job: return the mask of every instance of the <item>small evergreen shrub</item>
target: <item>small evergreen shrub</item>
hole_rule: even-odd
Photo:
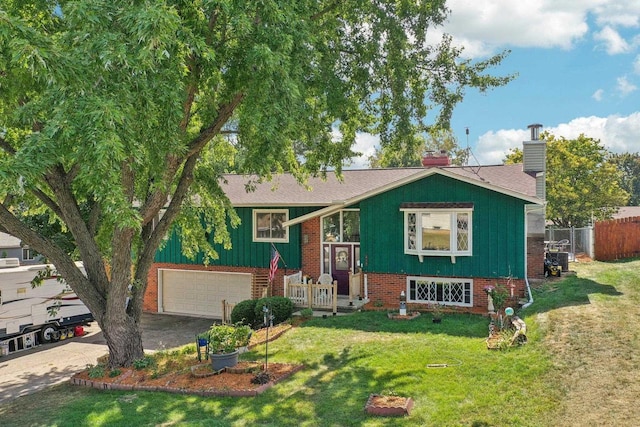
[[[274,325],[281,323],[288,319],[292,316],[294,309],[294,305],[292,301],[285,297],[275,296],[260,299],[255,302],[255,316],[262,321],[264,316],[263,307],[266,306],[271,309],[271,314],[274,316],[273,321]]]
[[[257,318],[255,312],[256,314],[256,300],[245,300],[236,304],[233,309],[231,315],[231,322],[234,324],[242,323],[243,324],[251,327],[255,326],[258,321],[258,319],[262,319],[262,317]]]
[[[313,310],[310,308],[305,308],[300,311],[300,315],[304,318],[309,318],[313,316]]]

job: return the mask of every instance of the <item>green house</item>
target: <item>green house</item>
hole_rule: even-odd
[[[453,167],[444,163],[421,168],[345,170],[341,180],[330,173],[325,180],[313,178],[303,187],[290,174],[278,175],[270,182],[258,184],[252,192],[245,191],[248,176],[226,175],[223,187],[243,223],[232,231],[232,250],[218,249],[220,258],[205,266],[201,256],[191,260],[183,256],[180,240],[174,234],[158,254],[150,275],[144,310],[171,313],[224,316],[224,304],[259,297],[264,293],[274,247],[279,253],[278,266],[271,288],[272,294],[283,295],[288,292],[285,277],[296,274],[315,282],[323,275],[336,283],[338,297],[362,299],[378,306],[397,307],[402,293],[409,307],[423,308],[435,302],[464,311],[487,313],[488,298],[484,287],[501,283],[511,294],[513,303],[524,303],[528,298],[528,279],[543,275],[544,205],[544,174],[537,163],[528,165],[525,157],[525,164]],[[525,144],[525,156],[535,159],[544,154],[544,141],[532,141]],[[354,276],[359,280],[354,291]]]

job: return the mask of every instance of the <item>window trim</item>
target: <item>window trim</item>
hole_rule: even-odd
[[[404,221],[403,222],[404,252],[406,254],[419,256],[421,263],[423,256],[451,256],[453,264],[456,256],[473,256],[473,237],[472,233],[473,215],[473,204],[457,204],[451,207],[445,207],[447,204],[420,204],[416,203],[412,204],[407,203],[402,205],[400,210],[403,212]],[[422,233],[417,231],[422,229],[422,213],[443,213],[452,214],[450,217],[450,247],[455,249],[447,250],[428,250],[422,249]],[[457,250],[458,236],[457,220],[458,214],[468,214],[467,234],[468,250]],[[410,214],[414,214],[416,219],[415,228],[415,249],[409,248],[409,233],[408,231]]]
[[[406,288],[407,302],[427,304],[439,304],[448,306],[469,307],[473,307],[473,300],[474,280],[470,278],[431,277],[419,276],[406,276]],[[437,284],[445,284],[449,285],[457,283],[461,283],[463,287],[462,294],[463,301],[461,302],[452,301],[424,300],[412,298],[411,285],[411,281],[420,282],[434,282]],[[464,303],[464,293],[467,291],[463,288],[468,284],[468,289],[469,303]]]
[[[284,226],[284,238],[262,237],[258,237],[258,214],[262,214],[266,213],[273,214],[285,214],[285,222],[289,220],[289,209],[253,209],[252,214],[252,237],[254,242],[272,242],[289,243],[289,226]]]
[[[321,216],[320,221],[320,233],[321,243],[325,244],[330,243],[339,243],[356,244],[360,244],[361,241],[360,226],[358,231],[358,240],[344,240],[345,235],[344,230],[345,226],[344,215],[347,212],[356,212],[360,214],[360,208],[348,208],[346,209],[342,209],[336,212],[327,215]],[[335,238],[335,240],[327,240],[324,230],[324,220],[337,214],[339,214],[338,234]],[[360,224],[360,217],[358,221],[359,226]]]
[[[26,246],[22,248],[22,260],[25,261],[31,261],[36,260],[36,259],[39,254],[35,251],[27,246]],[[29,255],[25,258],[25,253]]]

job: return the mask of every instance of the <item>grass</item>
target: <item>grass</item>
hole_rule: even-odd
[[[640,367],[639,330],[632,319],[637,319],[640,276],[640,261],[613,264],[595,263],[574,265],[580,275],[549,282],[534,288],[535,303],[520,314],[527,323],[529,344],[504,351],[488,351],[484,340],[488,332],[487,318],[462,314],[445,314],[442,324],[433,324],[428,313],[410,321],[390,321],[383,312],[366,312],[345,316],[312,319],[269,345],[269,361],[303,363],[307,368],[256,398],[206,398],[147,392],[108,392],[61,385],[20,399],[0,407],[0,418],[3,426],[119,426],[123,425],[250,426],[371,426],[404,425],[442,426],[493,426],[602,425],[616,420],[615,425],[634,425],[640,414],[635,401],[639,388],[635,375]],[[403,419],[380,418],[366,415],[363,409],[369,393],[386,393],[412,397],[416,403],[410,416]],[[243,356],[260,361],[265,355],[263,345]],[[443,365],[448,367],[431,368],[427,365]]]

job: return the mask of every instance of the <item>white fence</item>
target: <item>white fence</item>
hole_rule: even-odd
[[[284,281],[284,286],[285,296],[292,300],[296,307],[300,307],[316,309],[329,309],[336,314],[337,310],[337,281],[329,284],[313,283],[304,283],[301,271],[292,275],[285,276]]]

